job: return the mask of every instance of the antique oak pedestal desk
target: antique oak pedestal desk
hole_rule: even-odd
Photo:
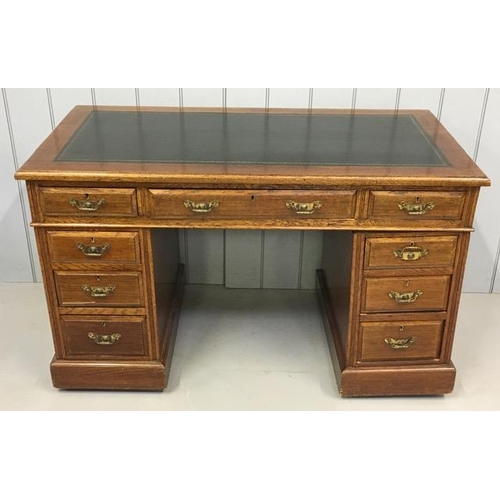
[[[467,250],[480,187],[490,184],[487,178],[429,111],[375,111],[202,109],[100,107],[78,106],[68,115],[16,174],[16,178],[26,181],[41,262],[55,348],[51,371],[55,388],[162,390],[166,385],[183,291],[183,266],[179,264],[178,228],[289,229],[323,230],[323,265],[317,272],[318,294],[340,393],[344,396],[438,394],[452,392],[455,376],[451,353]]]

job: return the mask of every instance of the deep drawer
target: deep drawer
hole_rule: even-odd
[[[159,218],[233,218],[245,218],[249,216],[261,218],[313,218],[350,219],[354,218],[356,193],[352,190],[332,191],[292,190],[174,190],[151,189],[148,193],[149,210],[152,217]]]
[[[140,263],[139,238],[138,232],[109,232],[97,231],[93,232],[67,231],[48,231],[47,236],[49,249],[52,262],[58,263],[84,262],[93,264],[106,263]]]
[[[141,273],[83,273],[60,271],[56,271],[55,276],[59,305],[68,307],[79,306],[118,306],[139,307],[144,304],[142,286]]]
[[[66,357],[71,358],[85,358],[114,359],[118,357],[143,357],[147,355],[146,321],[144,317],[134,316],[123,317],[117,316],[84,317],[80,316],[62,316],[61,321]]]
[[[365,268],[405,268],[424,267],[453,266],[454,262],[457,242],[457,236],[431,236],[387,237],[370,237],[366,239],[365,254]]]
[[[450,283],[450,276],[407,277],[402,276],[398,277],[377,277],[363,278],[363,299],[362,312],[390,312],[413,311],[438,311],[447,309],[448,296]]]
[[[398,322],[361,322],[361,346],[358,355],[358,362],[375,362],[409,360],[415,361],[420,360],[424,361],[438,360],[440,355],[444,323],[443,321],[402,321]]]
[[[135,189],[93,188],[62,188],[42,187],[39,191],[39,202],[42,213],[46,216],[61,216],[94,217],[106,216],[116,217],[120,216],[129,217],[137,215],[137,198]]]

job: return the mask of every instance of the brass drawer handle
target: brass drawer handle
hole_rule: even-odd
[[[408,203],[402,200],[398,205],[399,209],[403,211],[409,215],[423,215],[435,208],[435,203],[429,202],[423,203],[420,198],[416,196],[415,203]]]
[[[186,200],[183,205],[187,208],[191,209],[193,212],[198,213],[206,213],[210,212],[213,208],[217,208],[219,206],[219,202],[215,201],[196,203],[190,200]]]
[[[106,297],[115,291],[116,285],[113,285],[101,287],[95,287],[86,284],[82,286],[82,290],[92,297],[100,298],[105,297]]]
[[[403,304],[408,303],[413,303],[423,294],[423,290],[416,290],[412,292],[401,293],[394,291],[390,291],[387,295],[391,298],[397,303]]]
[[[96,201],[91,201],[88,194],[85,194],[85,200],[71,199],[69,200],[69,204],[74,207],[81,211],[92,212],[96,211],[107,202],[103,198]]]
[[[76,243],[76,248],[80,250],[85,256],[90,257],[100,257],[110,248],[110,244],[96,245],[85,245],[81,243]]]
[[[415,261],[419,259],[428,255],[429,251],[428,250],[414,245],[416,244],[412,243],[404,248],[394,250],[394,256],[404,261]]]
[[[311,214],[313,213],[322,206],[322,202],[316,201],[309,203],[301,203],[289,200],[285,203],[287,208],[294,210],[298,214]]]
[[[395,339],[391,337],[388,337],[384,338],[384,342],[388,345],[393,349],[407,349],[417,341],[417,337],[411,337],[399,339]]]
[[[88,337],[93,340],[96,344],[101,345],[111,345],[118,341],[120,339],[121,335],[116,333],[117,334],[106,335],[98,334],[91,332],[89,334],[88,332]]]

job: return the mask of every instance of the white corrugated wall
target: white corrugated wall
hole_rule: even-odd
[[[464,292],[500,292],[498,261],[500,253],[500,226],[497,203],[500,198],[500,89],[369,88],[345,89],[303,88],[210,88],[156,89],[112,88],[58,89],[2,89],[0,112],[0,282],[28,282],[41,280],[33,234],[29,225],[30,217],[24,184],[13,180],[14,173],[49,133],[76,104],[114,105],[223,106],[313,108],[347,108],[430,109],[492,180],[492,187],[482,190],[478,206],[465,277]],[[224,283],[229,287],[309,288],[313,286],[314,271],[320,259],[321,232],[277,231],[190,230],[181,232],[181,254],[189,266],[189,281],[193,283]]]

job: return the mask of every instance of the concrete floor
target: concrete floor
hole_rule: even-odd
[[[42,284],[0,284],[0,410],[500,410],[500,295],[463,294],[456,333],[453,360],[457,368],[457,379],[454,392],[450,395],[430,397],[356,398],[342,399],[338,394],[314,291],[238,290],[209,286],[189,286],[186,293],[168,388],[163,392],[63,391],[52,388],[49,371],[53,350]]]

